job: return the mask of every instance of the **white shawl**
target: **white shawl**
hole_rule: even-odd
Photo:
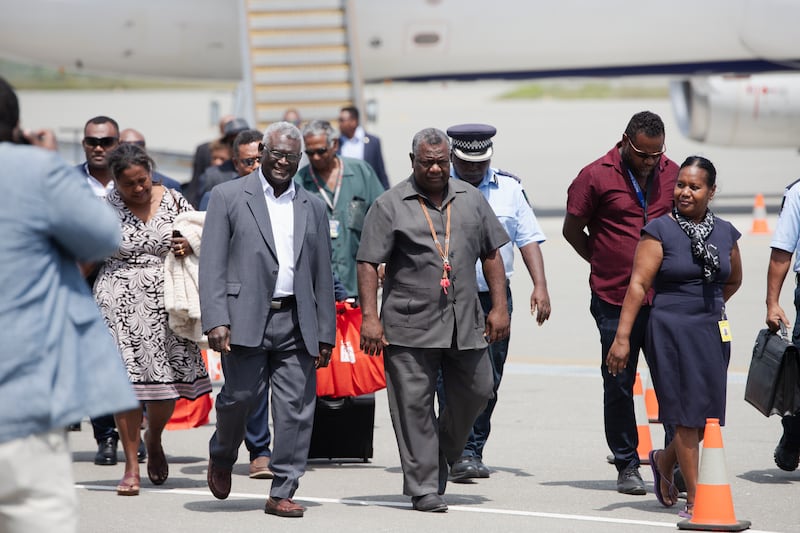
[[[172,252],[168,253],[164,265],[164,289],[165,307],[169,317],[169,326],[176,335],[195,341],[203,348],[207,347],[207,340],[202,331],[198,286],[199,268],[199,257],[201,250],[201,239],[205,213],[200,211],[189,211],[178,214],[172,228],[181,232],[182,236],[186,238],[192,248],[193,253],[181,259],[176,258]]]

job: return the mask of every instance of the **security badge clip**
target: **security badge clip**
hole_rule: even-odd
[[[340,222],[336,219],[330,219],[329,222],[330,237],[334,239],[338,238],[340,229]]]
[[[722,343],[723,342],[731,342],[732,340],[730,325],[725,315],[725,311],[723,308],[721,319],[718,323]]]

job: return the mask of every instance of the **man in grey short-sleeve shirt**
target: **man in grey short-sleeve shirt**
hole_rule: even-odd
[[[443,511],[448,509],[443,497],[449,466],[460,456],[475,417],[482,411],[492,393],[492,372],[486,349],[488,343],[508,337],[510,319],[507,310],[504,267],[498,249],[510,239],[491,208],[476,188],[450,179],[449,140],[443,131],[427,128],[416,134],[412,143],[412,176],[377,198],[367,215],[357,256],[359,293],[363,315],[360,346],[369,355],[384,351],[390,410],[398,443],[404,475],[404,494],[411,496],[414,508],[421,511]],[[485,322],[479,300],[474,264],[481,258],[493,305]],[[441,368],[448,405],[436,420],[433,407],[436,378]],[[380,320],[377,311],[378,264],[387,263]]]

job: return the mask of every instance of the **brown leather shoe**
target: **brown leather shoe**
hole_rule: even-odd
[[[230,493],[231,487],[231,469],[226,470],[216,466],[210,459],[207,474],[207,484],[212,494],[218,499],[226,499]]]
[[[266,456],[259,456],[250,462],[249,471],[249,477],[253,479],[273,479],[273,474],[269,468],[269,462],[270,458]]]
[[[265,507],[265,513],[275,515],[281,517],[302,517],[306,508],[296,503],[290,498],[280,499],[269,497],[266,502]]]

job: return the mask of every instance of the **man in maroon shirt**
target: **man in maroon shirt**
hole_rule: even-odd
[[[563,235],[581,257],[590,263],[591,312],[596,321],[601,341],[601,369],[604,385],[604,417],[606,437],[618,472],[617,491],[624,494],[643,495],[647,492],[639,472],[638,438],[633,399],[633,387],[637,370],[638,354],[644,343],[645,330],[653,295],[652,288],[636,320],[631,336],[631,355],[627,367],[615,376],[610,374],[604,361],[616,333],[623,299],[630,280],[635,249],[643,226],[649,221],[670,211],[678,166],[664,155],[665,145],[664,125],[659,115],[644,110],[632,117],[620,141],[607,154],[583,168],[568,189],[567,211],[562,230]]]

